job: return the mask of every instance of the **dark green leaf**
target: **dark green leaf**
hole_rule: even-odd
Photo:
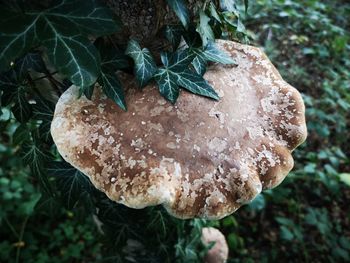
[[[30,138],[30,132],[26,124],[20,124],[16,129],[13,135],[12,140],[13,145],[16,146],[26,141]]]
[[[21,78],[25,77],[25,76],[29,70],[31,70],[42,73],[46,73],[46,69],[45,64],[41,57],[40,53],[34,52],[29,52],[24,56],[16,61],[14,67],[19,77]]]
[[[225,52],[218,49],[214,42],[210,42],[205,48],[203,54],[204,58],[209,61],[216,62],[223,64],[236,64],[236,62]]]
[[[198,56],[197,56],[193,59],[192,64],[193,66],[196,71],[199,75],[203,76],[206,71],[206,62],[202,57]]]
[[[220,6],[222,10],[232,12],[236,12],[235,1],[233,0],[220,0]]]
[[[287,227],[283,226],[282,225],[280,229],[281,233],[280,231],[281,238],[285,240],[290,241],[294,239],[294,235],[293,234]]]
[[[0,23],[0,72],[1,72],[9,68],[12,61],[13,63],[15,59],[23,55],[27,51],[31,48],[35,40],[35,32],[37,17],[21,16],[17,14],[13,14],[12,18]]]
[[[22,145],[23,154],[22,159],[24,164],[29,166],[31,170],[32,175],[38,179],[40,184],[45,192],[53,196],[52,187],[47,176],[46,165],[47,161],[51,158],[50,154],[46,151],[37,139],[32,140],[28,141]]]
[[[145,48],[141,49],[141,48],[137,41],[133,40],[130,40],[129,42],[125,53],[131,57],[134,61],[135,66],[134,70],[135,72],[136,78],[140,86],[140,87],[144,87],[149,81],[153,76],[157,69],[156,65],[152,56],[149,50]]]
[[[56,21],[43,16],[41,19],[41,29],[38,34],[43,43],[47,48],[48,57],[58,70],[69,78],[76,86],[85,87],[94,84],[100,72],[100,57],[94,45],[86,38],[81,36],[75,27],[65,20]]]
[[[4,107],[5,106],[9,105],[12,101],[17,90],[18,84],[18,80],[16,72],[12,69],[11,70],[6,72],[2,74],[0,74],[0,88],[3,92],[1,98],[1,103]]]
[[[58,187],[62,195],[61,196],[63,200],[65,205],[68,209],[72,209],[86,192],[90,192],[92,187],[90,182],[88,178],[82,173],[73,167],[69,164],[65,162],[50,162],[48,169],[48,174],[56,179]]]
[[[60,3],[46,11],[45,15],[50,19],[54,18],[67,20],[68,21],[63,23],[73,24],[78,27],[86,35],[91,34],[95,36],[100,36],[104,35],[111,34],[118,30],[118,25],[113,18],[113,14],[111,10],[101,5],[99,5],[97,1],[93,0],[61,0]]]
[[[179,72],[183,71],[188,68],[188,67],[193,60],[194,58],[194,54],[190,52],[189,53],[189,49],[186,49],[182,50],[178,50],[174,53],[170,55],[171,54],[166,55],[168,56],[169,66],[167,67],[173,71]]]
[[[180,20],[183,25],[187,28],[189,24],[190,20],[189,12],[186,5],[186,1],[182,0],[167,0],[167,3],[176,14]]]
[[[215,91],[206,81],[203,77],[189,70],[187,70],[179,74],[179,78],[177,80],[177,84],[193,93],[204,96],[212,98],[218,101],[219,97]]]
[[[244,0],[245,12],[246,13],[247,13],[249,5],[249,0]]]
[[[26,92],[26,88],[23,86],[19,86],[15,92],[13,96],[14,105],[11,109],[16,119],[20,122],[25,122],[29,120],[32,114],[32,108],[28,101]]]
[[[38,120],[41,120],[51,122],[53,116],[55,105],[51,102],[41,97],[35,97],[35,104],[33,104],[33,112],[34,116],[33,117]]]
[[[167,25],[165,28],[165,36],[170,43],[171,43],[173,48],[175,49],[179,46],[181,39],[181,37],[184,32],[183,28],[181,26],[173,25]]]
[[[111,99],[120,107],[125,111],[127,110],[124,93],[124,91],[120,82],[116,74],[108,72],[102,72],[99,80],[99,84],[101,85],[104,92],[107,96],[107,97]]]
[[[209,43],[208,42],[216,40],[215,39],[215,37],[214,32],[213,32],[209,23],[210,22],[210,18],[202,11],[200,11],[200,18],[199,22],[197,26],[197,31],[200,35],[202,40],[203,46],[205,46]]]
[[[124,54],[119,50],[112,45],[109,44],[102,39],[98,39],[94,44],[98,50],[100,54],[101,60],[101,66],[102,70],[106,71],[111,71],[111,70],[115,71],[121,69],[125,69],[130,67],[130,63],[129,62],[130,58]]]
[[[161,60],[163,64],[165,67],[169,67],[171,65],[169,64],[170,62],[169,60],[171,59],[170,55],[171,54],[167,52],[163,52],[159,55],[161,55]]]
[[[33,106],[33,118],[37,120],[41,120],[42,122],[39,127],[39,131],[40,137],[43,141],[47,142],[51,142],[52,141],[50,129],[51,123],[53,117],[55,106],[53,103],[41,97],[35,97],[36,102]]]
[[[210,2],[210,7],[209,5],[210,11],[211,16],[215,19],[220,23],[221,23],[221,19],[218,13],[217,12],[215,5],[214,6],[213,2]]]
[[[93,85],[83,88],[83,93],[86,97],[87,98],[90,100],[91,100],[94,90],[95,85]]]
[[[176,75],[172,72],[167,69],[161,68],[163,69],[159,69],[155,76],[155,79],[159,87],[159,90],[162,96],[168,100],[173,103],[175,103],[179,95],[179,88],[176,81],[177,79]]]

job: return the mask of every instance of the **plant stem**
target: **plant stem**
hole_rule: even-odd
[[[29,214],[24,220],[23,225],[22,223],[21,231],[19,236],[18,243],[22,242],[23,237],[25,228],[27,224],[29,218]],[[14,262],[18,263],[19,262],[20,252],[21,246],[19,246],[17,247],[16,256],[16,261]]]

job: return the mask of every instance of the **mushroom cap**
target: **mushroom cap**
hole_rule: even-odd
[[[82,97],[78,99],[79,88],[72,86],[62,95],[57,103],[51,127],[52,136],[62,157],[89,177],[92,183],[112,200],[132,208],[141,208],[161,204],[173,215],[180,218],[202,217],[209,219],[219,219],[232,213],[243,204],[249,202],[264,189],[269,189],[279,184],[293,167],[292,150],[306,139],[306,129],[303,101],[298,91],[284,81],[278,72],[263,52],[258,48],[229,41],[219,41],[218,45],[239,62],[237,67],[218,65],[209,67],[204,77],[211,84],[221,97],[218,102],[183,91],[174,106],[161,97],[156,86],[152,84],[140,91],[132,78],[121,74],[123,84],[126,89],[126,99],[129,109],[125,112],[103,94],[100,88],[96,88],[92,100]]]
[[[212,242],[215,242],[214,246],[210,249],[208,251],[205,257],[205,263],[223,263],[227,261],[229,252],[228,244],[227,243],[225,237],[218,229],[211,227],[206,227],[202,229],[202,234],[201,238],[202,242],[206,245],[208,245]]]

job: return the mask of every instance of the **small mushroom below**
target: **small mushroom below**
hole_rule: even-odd
[[[211,227],[206,227],[202,229],[202,234],[201,239],[203,244],[207,246],[211,244],[212,242],[216,242],[215,243],[208,251],[204,259],[205,259],[205,263],[224,263],[227,261],[229,252],[228,245],[226,241],[225,237],[218,229]]]

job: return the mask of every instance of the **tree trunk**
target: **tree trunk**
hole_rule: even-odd
[[[130,37],[139,41],[142,45],[154,50],[161,48],[165,43],[162,34],[160,32],[164,25],[171,24],[178,24],[180,23],[176,15],[167,5],[165,0],[104,0],[105,2],[111,9],[121,20],[123,24],[123,31],[115,36],[118,43],[124,44]],[[196,10],[203,4],[204,0],[188,0],[188,7],[192,18]]]

